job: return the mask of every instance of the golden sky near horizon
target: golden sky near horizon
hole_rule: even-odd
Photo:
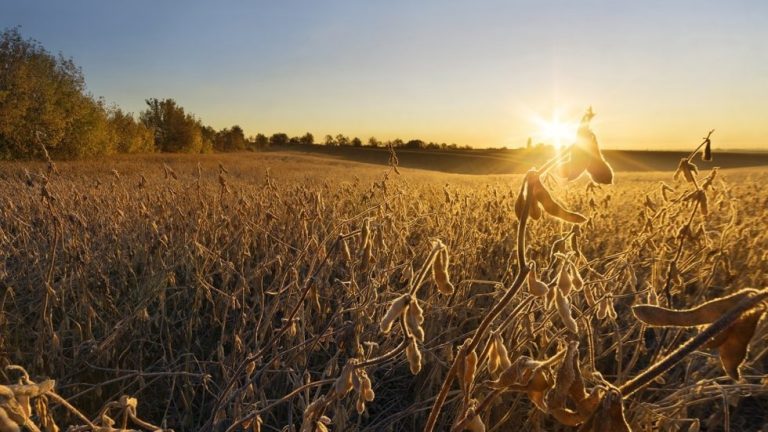
[[[295,136],[310,131],[319,142],[326,134],[385,140],[395,138],[454,143],[479,147],[522,147],[529,136],[546,140],[539,120],[558,116],[562,123],[575,123],[590,104],[597,113],[592,126],[604,148],[685,149],[696,145],[709,129],[717,129],[712,141],[716,148],[768,149],[768,2],[757,0],[719,2],[708,0],[626,2],[596,1],[425,1],[359,2],[348,0],[253,3],[236,1],[226,7],[204,1],[155,3],[148,0],[119,4],[85,0],[73,3],[33,0],[4,7],[0,27],[20,25],[23,35],[37,39],[50,50],[72,57],[83,69],[90,91],[136,114],[143,109],[146,97],[171,98],[217,129],[239,124],[247,134],[284,132]]]

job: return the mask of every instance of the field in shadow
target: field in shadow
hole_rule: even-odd
[[[507,174],[522,173],[533,165],[541,164],[551,156],[550,152],[534,149],[494,150],[432,150],[398,149],[396,153],[401,167],[413,168],[464,174]],[[605,150],[604,156],[616,171],[674,171],[680,159],[689,153],[673,151],[641,151]],[[283,147],[273,147],[267,152],[282,151],[289,151],[373,164],[388,164],[390,155],[389,150],[382,148],[350,147],[333,147],[302,145],[292,145]],[[768,153],[724,152],[716,153],[712,162],[699,162],[702,168],[716,167],[725,168],[734,168],[768,166]]]

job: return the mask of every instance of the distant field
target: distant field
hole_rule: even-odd
[[[518,249],[516,205],[523,176],[515,174],[471,175],[437,172],[433,169],[476,173],[509,163],[509,159],[400,151],[400,175],[376,159],[360,163],[340,156],[273,151],[202,156],[160,154],[57,163],[55,172],[42,163],[0,163],[0,283],[3,305],[0,317],[0,366],[23,365],[33,377],[54,377],[57,391],[90,418],[122,395],[136,396],[141,419],[181,431],[243,429],[232,426],[259,417],[263,431],[296,430],[319,405],[332,431],[420,431],[461,345],[509,292],[511,301],[490,324],[493,331],[473,352],[482,359],[472,374],[450,388],[436,430],[449,431],[470,388],[473,399],[490,401],[479,416],[490,431],[574,430],[540,409],[544,400],[551,411],[575,361],[586,390],[596,394],[625,384],[698,333],[697,327],[666,329],[644,325],[631,313],[634,304],[666,304],[668,294],[675,308],[684,308],[746,288],[768,286],[767,171],[762,168],[722,169],[707,190],[707,216],[688,198],[692,184],[672,178],[672,172],[617,172],[615,185],[592,188],[584,177],[568,184],[545,175],[542,182],[567,209],[589,218],[576,226],[548,215],[526,222],[524,249]],[[768,367],[768,324],[758,324],[738,382],[725,374],[717,350],[701,348],[668,368],[647,387],[624,398],[624,416],[636,430],[689,430],[696,423],[704,430],[756,430],[767,422],[768,389],[762,380]],[[386,333],[380,324],[393,303],[410,290],[423,311],[423,322],[404,316]],[[520,250],[549,294],[568,297],[567,302],[534,296],[529,282],[516,285]],[[676,162],[647,155],[623,166],[651,169],[673,168]],[[547,394],[519,390],[536,364]],[[493,393],[501,369],[521,373],[507,390]],[[80,418],[57,409],[58,424],[83,424]],[[568,414],[582,422],[604,415],[596,410]],[[345,391],[344,368],[357,371],[349,393]],[[387,153],[366,150],[345,154],[385,159]],[[455,291],[448,293],[438,276],[442,270]],[[524,161],[518,160],[504,169],[523,172]],[[573,287],[559,282],[564,268]],[[729,157],[716,154],[715,166]],[[702,169],[699,185],[710,172]]]
[[[508,174],[525,172],[533,164],[541,164],[549,157],[548,153],[523,149],[505,150],[418,150],[396,149],[401,166],[446,172],[469,174]],[[674,170],[682,157],[687,157],[689,153],[660,151],[635,151],[605,150],[604,155],[616,171],[663,171]],[[308,146],[297,145],[293,146],[273,149],[267,151],[286,151],[319,155],[339,159],[376,164],[387,164],[390,152],[386,149],[343,147]],[[759,167],[768,167],[768,152],[724,152],[716,154],[716,159],[712,163],[700,164],[702,168],[713,166],[724,168]]]

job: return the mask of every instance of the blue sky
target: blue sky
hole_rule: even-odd
[[[217,129],[239,123],[247,134],[285,132],[295,136],[310,130],[319,139],[325,134],[426,140],[479,146],[519,146],[538,131],[533,116],[550,117],[557,110],[563,119],[577,119],[587,105],[595,106],[595,130],[606,148],[684,148],[693,146],[708,129],[717,128],[715,143],[728,148],[768,147],[768,2],[764,1],[487,1],[190,1],[0,1],[0,27],[21,26],[22,35],[41,41],[49,50],[70,56],[82,67],[91,92],[138,114],[147,97],[170,97]]]

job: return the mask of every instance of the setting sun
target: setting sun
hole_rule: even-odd
[[[532,121],[537,126],[537,131],[534,135],[535,139],[546,144],[551,144],[558,150],[562,147],[571,143],[575,137],[578,123],[561,120],[557,111],[552,114],[551,119],[546,119],[537,115],[533,117]]]

